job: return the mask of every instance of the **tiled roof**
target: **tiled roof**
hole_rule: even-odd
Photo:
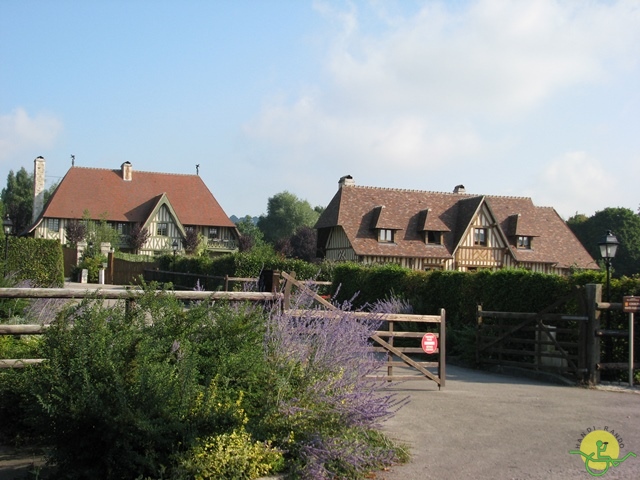
[[[565,269],[573,265],[584,268],[597,268],[594,261],[553,208],[535,206],[530,198],[520,197],[507,197],[394,189],[350,185],[340,188],[319,219],[315,227],[319,229],[337,226],[342,227],[357,255],[414,257],[419,258],[451,258],[467,229],[481,206],[485,201],[506,238],[518,235],[533,237],[532,249],[518,249],[512,245],[511,250],[517,261],[549,263]],[[396,228],[395,245],[377,242],[376,228]],[[443,245],[425,244],[422,233],[426,230],[443,231]],[[388,223],[394,227],[386,227],[383,223]],[[384,222],[379,219],[384,215]]]
[[[199,176],[191,175],[133,171],[131,181],[123,181],[121,169],[114,170],[80,167],[72,167],[63,178],[51,199],[45,207],[41,216],[51,218],[68,218],[81,219],[85,210],[89,211],[93,219],[99,219],[105,212],[107,221],[144,223],[164,193],[183,225],[206,226],[235,226]]]

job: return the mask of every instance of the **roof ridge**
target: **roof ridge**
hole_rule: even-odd
[[[355,188],[366,189],[379,190],[394,191],[403,192],[426,193],[430,193],[447,195],[451,195],[471,197],[484,196],[479,194],[458,193],[450,192],[441,192],[429,190],[412,189],[400,188],[384,187],[380,187],[360,185],[352,185],[344,188]]]
[[[355,188],[379,190],[418,193],[429,193],[447,195],[470,198],[475,197],[501,198],[510,199],[519,199],[532,200],[531,197],[524,196],[504,195],[498,195],[466,193],[460,193],[440,191],[402,188],[384,187],[380,187],[361,185],[354,185],[346,188]]]
[[[163,172],[154,171],[138,170],[134,170],[134,173],[140,174],[141,173],[145,173],[165,175],[178,176],[199,176],[199,175],[187,173]],[[119,168],[108,168],[98,167],[78,166],[74,166],[70,169],[77,169],[96,170],[114,172],[119,172],[122,170]]]

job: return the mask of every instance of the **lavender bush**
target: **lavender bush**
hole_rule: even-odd
[[[376,431],[380,423],[394,414],[407,401],[385,391],[387,383],[366,378],[380,370],[385,359],[376,356],[370,351],[369,338],[381,324],[379,313],[390,313],[398,307],[397,302],[379,303],[367,318],[358,318],[351,312],[347,303],[323,318],[317,309],[310,308],[311,296],[303,291],[295,300],[294,311],[274,311],[269,317],[265,342],[267,361],[274,376],[272,393],[273,411],[269,423],[283,436],[294,437],[288,447],[295,460],[292,475],[304,478],[358,478],[372,469],[399,461],[403,452]]]

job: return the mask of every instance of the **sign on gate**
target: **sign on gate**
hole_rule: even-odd
[[[438,337],[433,333],[426,333],[422,339],[422,348],[426,354],[431,354],[436,353],[438,346]]]

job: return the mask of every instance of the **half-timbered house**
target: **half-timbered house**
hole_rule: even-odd
[[[183,242],[189,230],[194,230],[206,239],[208,249],[214,253],[232,252],[237,249],[238,231],[199,175],[157,173],[153,172],[134,171],[131,162],[124,162],[118,170],[72,166],[46,204],[42,205],[42,192],[44,188],[44,158],[40,157],[35,160],[34,222],[30,232],[38,238],[58,239],[62,244],[67,244],[66,227],[71,220],[83,220],[88,212],[91,220],[104,220],[121,234],[120,248],[124,251],[131,251],[128,238],[135,225],[148,229],[149,238],[138,253],[151,255],[172,250],[175,241],[179,251],[183,249]]]
[[[449,193],[357,186],[351,176],[340,178],[339,189],[315,225],[318,232],[318,249],[320,257],[335,261],[354,261],[366,264],[383,263],[394,263],[416,270],[449,270],[472,271],[479,269],[526,268],[536,272],[566,274],[573,268],[598,269],[596,263],[553,208],[535,206],[530,198],[467,194],[463,186],[459,185]]]

